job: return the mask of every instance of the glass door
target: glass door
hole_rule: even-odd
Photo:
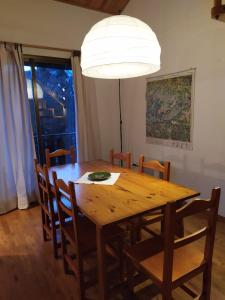
[[[45,149],[49,148],[51,152],[62,148],[69,149],[72,144],[76,148],[76,134],[75,109],[73,83],[73,76],[69,60],[39,58],[33,57],[28,58],[25,58],[24,67],[27,83],[28,96],[35,144],[36,151],[39,162],[44,163],[45,161]],[[65,156],[56,162],[60,164],[66,163]]]

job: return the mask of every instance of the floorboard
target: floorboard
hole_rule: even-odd
[[[51,299],[58,300],[62,299],[67,300],[76,300],[76,283],[73,276],[64,274],[61,259],[55,260],[52,254],[52,246],[51,242],[44,242],[42,236],[40,212],[40,208],[38,206],[25,210],[16,210],[5,215],[0,216],[0,300],[7,300],[28,299],[37,300]],[[225,300],[225,222],[221,220],[218,222],[213,264],[212,300]],[[162,298],[159,296],[154,296],[155,289],[151,287],[147,287],[142,291],[138,292],[137,299],[152,299],[157,300]],[[204,220],[204,216],[199,217],[193,217],[187,220],[187,227],[194,231],[198,226]],[[186,300],[191,299],[181,290],[177,289],[174,293],[174,299],[181,300]],[[98,300],[97,288],[93,288],[88,293],[89,299]],[[199,277],[192,280],[191,285],[197,289],[201,286],[201,278]],[[113,299],[118,299],[115,295]]]

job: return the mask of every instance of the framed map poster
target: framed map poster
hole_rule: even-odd
[[[153,143],[175,147],[181,148],[187,150],[192,150],[193,148],[192,138],[193,134],[193,111],[195,70],[193,69],[186,71],[147,79],[146,96],[146,143]]]

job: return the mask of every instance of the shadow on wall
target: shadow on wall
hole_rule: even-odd
[[[225,185],[225,165],[218,163],[208,163],[206,159],[200,159],[196,158],[196,162],[185,154],[183,156],[169,155],[164,159],[165,155],[159,153],[158,157],[145,156],[145,160],[159,159],[159,155],[163,160],[167,160],[171,161],[171,176],[170,181],[175,183],[189,187],[201,192],[201,197],[205,198],[209,198],[211,193],[212,188],[219,186],[222,190],[220,203],[219,214],[225,216],[225,201],[224,197]],[[148,174],[153,175],[152,172]]]
[[[207,163],[205,159],[199,160],[199,165],[195,166],[189,163],[186,155],[181,159],[179,161],[178,157],[173,156],[167,157],[171,162],[171,181],[176,183],[190,187],[197,190],[201,192],[201,197],[209,198],[211,193],[212,188],[218,186],[222,189],[220,205],[219,212],[221,215],[225,216],[225,201],[224,197],[225,183],[225,166],[218,163]],[[177,163],[173,164],[173,161]]]

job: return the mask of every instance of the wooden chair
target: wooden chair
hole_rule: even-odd
[[[57,158],[57,157],[70,155],[72,165],[73,164],[77,161],[76,160],[75,150],[74,146],[71,146],[69,150],[65,149],[59,149],[55,151],[50,153],[50,150],[48,148],[46,149],[45,150],[46,163],[48,168],[52,167],[51,166],[51,159],[53,158]]]
[[[54,180],[57,201],[61,235],[63,260],[65,273],[68,273],[71,269],[78,281],[79,299],[85,299],[85,290],[96,282],[85,281],[84,260],[87,255],[96,251],[96,226],[87,218],[81,214],[77,205],[75,191],[74,183],[70,182],[67,185],[62,179]],[[119,259],[122,264],[122,245],[123,233],[117,225],[111,227],[104,232],[105,247],[109,243],[115,241],[117,242],[120,248],[120,255]],[[64,214],[73,220],[70,222],[65,222]],[[68,200],[69,205],[65,205],[63,198]],[[56,178],[55,172],[53,172],[53,178]],[[110,248],[110,253],[112,253],[112,248]],[[121,270],[121,277],[122,275],[122,268]]]
[[[121,163],[122,166],[122,163],[125,163],[126,168],[131,168],[131,153],[129,152],[114,152],[114,151],[112,148],[110,151],[110,162],[113,166],[115,160],[119,160]]]
[[[45,164],[42,168],[40,164],[39,165],[36,159],[35,160],[35,167],[38,185],[39,189],[40,197],[40,201],[42,220],[43,235],[44,241],[46,241],[50,239],[52,239],[53,245],[53,250],[55,258],[58,258],[58,248],[60,247],[60,243],[57,242],[57,223],[58,219],[57,208],[53,192],[52,193],[47,166]]]
[[[163,211],[159,210],[155,210],[150,214],[148,214],[140,218],[134,219],[136,220],[131,220],[131,243],[135,243],[136,241],[141,239],[141,229],[151,234],[152,235],[157,235],[154,231],[149,228],[149,225],[152,224],[159,222],[159,217]],[[140,155],[139,160],[139,172],[142,173],[146,170],[144,169],[149,169],[155,172],[158,172],[159,177],[163,179],[164,180],[169,181],[170,177],[170,162],[166,161],[162,163],[156,160],[152,160],[145,162],[144,155]],[[181,224],[180,223],[178,227],[180,231],[178,235],[183,235],[183,225]],[[161,222],[161,234],[163,231],[163,226],[164,228],[163,222]]]
[[[163,300],[172,300],[172,291],[178,287],[182,288],[183,290],[195,299],[210,300],[211,275],[212,267],[212,260],[219,203],[220,195],[220,188],[216,188],[212,190],[211,200],[193,200],[176,211],[177,206],[175,202],[169,202],[166,206],[164,218],[165,226],[165,230],[164,237],[154,237],[148,240],[143,241],[136,245],[125,248],[124,252],[127,257],[129,266],[128,279],[129,285],[132,290],[133,284],[133,271],[136,269],[152,280],[154,284],[158,287],[162,295]],[[191,215],[199,214],[207,211],[207,225],[199,230],[182,238],[176,239],[176,222]],[[185,283],[200,273],[203,273],[203,287],[199,297],[196,292],[188,287]],[[200,251],[194,243],[202,238],[205,238],[205,245],[204,250]]]
[[[149,169],[155,172],[158,172],[158,176],[162,179],[168,181],[169,181],[170,177],[170,163],[169,161],[165,161],[162,163],[156,160],[152,160],[145,162],[145,160],[144,155],[140,155],[139,160],[139,172],[143,173],[145,169]],[[151,213],[153,214],[149,214],[143,217],[142,220],[141,224],[142,228],[143,229],[149,233],[154,235],[154,231],[148,228],[148,225],[158,222],[158,215],[161,214],[161,211],[155,211]],[[161,222],[161,232],[163,232],[163,222]]]
[[[141,155],[139,159],[139,172],[144,172],[144,169],[149,169],[155,171],[159,173],[159,177],[160,175],[164,180],[169,181],[170,177],[170,163],[169,161],[165,161],[162,163],[156,160],[152,160],[145,162],[144,159],[144,155]]]

